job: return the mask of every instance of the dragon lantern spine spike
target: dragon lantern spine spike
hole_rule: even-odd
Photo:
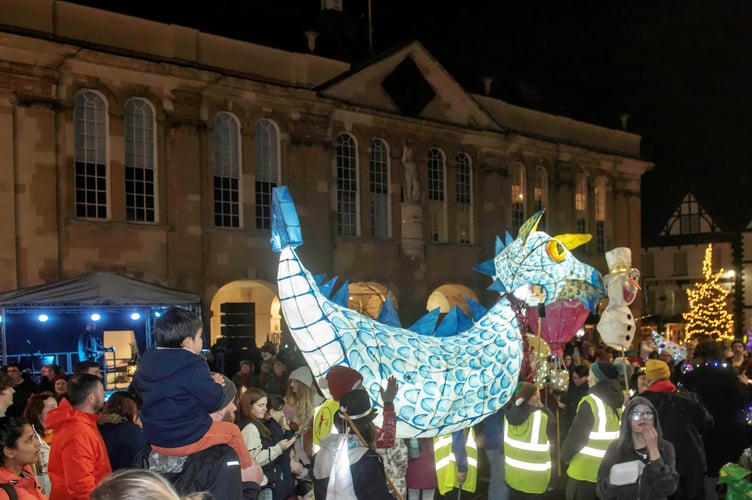
[[[337,304],[321,293],[316,279],[302,264],[294,249],[303,243],[300,223],[289,191],[284,187],[274,188],[272,206],[272,246],[280,255],[278,274],[278,291],[282,311],[292,336],[316,378],[322,377],[334,365],[349,366],[363,374],[363,385],[373,401],[378,402],[382,382],[394,374],[400,387],[395,399],[398,437],[433,437],[469,427],[498,410],[510,399],[516,384],[522,360],[520,326],[508,299],[504,296],[467,329],[445,337],[428,336],[395,326],[390,326]]]

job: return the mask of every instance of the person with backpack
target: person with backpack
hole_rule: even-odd
[[[48,498],[42,486],[36,479],[30,466],[38,460],[40,452],[40,441],[32,426],[24,419],[20,417],[1,417],[0,422],[0,447],[2,447],[2,464],[0,468],[0,487],[11,500],[47,500]]]
[[[677,392],[677,388],[670,380],[671,372],[668,365],[662,360],[648,359],[645,366],[645,374],[648,387],[641,395],[653,404],[662,423],[664,439],[672,443],[676,452],[676,465],[679,476],[678,489],[673,498],[691,500],[705,500],[704,479],[708,468],[702,435],[713,428],[713,418],[698,395],[690,391]]]

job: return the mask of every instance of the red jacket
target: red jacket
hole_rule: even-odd
[[[49,411],[45,421],[45,427],[54,430],[54,440],[51,446],[48,469],[51,482],[50,500],[87,500],[98,483],[112,472],[105,444],[97,427],[97,416],[74,409],[66,399],[62,399],[59,408]]]
[[[36,480],[29,464],[24,467],[21,477],[5,467],[0,467],[0,483],[5,484],[9,484],[13,486],[15,490],[19,500],[48,500],[41,485]]]

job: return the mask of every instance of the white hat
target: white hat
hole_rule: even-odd
[[[609,269],[609,273],[625,272],[632,268],[632,264],[631,249],[627,247],[617,247],[605,253],[606,260]]]
[[[302,366],[292,371],[289,376],[289,380],[295,380],[301,383],[310,388],[312,388],[313,384],[313,378],[311,370],[307,366]]]

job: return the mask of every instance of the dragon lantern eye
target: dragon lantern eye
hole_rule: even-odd
[[[555,240],[551,240],[546,243],[546,251],[549,256],[556,262],[562,262],[566,256],[565,251],[565,247],[559,242]]]

